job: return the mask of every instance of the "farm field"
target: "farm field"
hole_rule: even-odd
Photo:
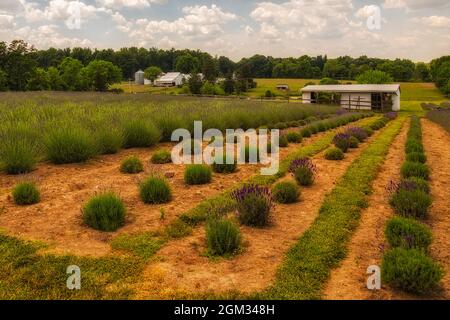
[[[436,264],[436,286],[419,294],[403,291],[401,284],[383,283],[380,291],[370,291],[365,288],[368,265],[383,265],[385,253],[398,250],[386,240],[385,226],[395,214],[386,186],[403,178],[403,163],[409,155],[405,151],[412,128],[412,114],[425,115],[420,102],[445,100],[433,87],[423,84],[407,84],[403,90],[402,112],[398,114],[344,113],[336,107],[268,102],[223,100],[165,95],[128,95],[81,93],[0,93],[0,136],[4,142],[0,147],[0,286],[0,299],[172,299],[176,298],[337,299],[448,299],[450,290],[448,244],[448,200],[444,191],[450,180],[445,167],[449,154],[450,136],[443,128],[427,119],[421,119],[421,139],[429,175],[425,178],[432,203],[427,208],[427,218],[419,220],[428,227],[434,237],[426,256]],[[157,163],[152,159],[174,146],[169,137],[174,129],[184,128],[192,133],[194,120],[203,120],[203,129],[252,128],[278,128],[288,144],[280,149],[280,167],[276,175],[260,175],[261,164],[239,165],[229,173],[214,171],[207,181],[190,184],[187,172],[190,166],[170,163]],[[122,202],[126,214],[118,229],[101,231],[85,218],[91,198],[112,191]],[[171,194],[165,201],[145,202],[142,188],[149,177],[158,177],[166,182]],[[218,246],[221,240],[210,241],[216,222],[239,233],[233,250]],[[64,289],[67,265],[78,265],[83,271],[83,289],[71,291]],[[17,204],[16,185],[29,182],[40,191],[36,202]],[[248,209],[242,198],[249,195],[267,209],[266,214],[249,223],[242,220]],[[262,90],[278,83],[276,78],[270,82],[258,80]],[[126,169],[123,162],[133,157],[135,168]],[[287,204],[288,190],[295,190],[295,199]],[[303,84],[294,80],[279,80],[295,87]],[[214,249],[228,251],[220,255]],[[266,219],[263,225],[254,224]]]

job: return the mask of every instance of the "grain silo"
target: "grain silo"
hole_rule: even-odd
[[[140,70],[135,73],[135,84],[138,85],[144,85],[144,72],[141,70]]]

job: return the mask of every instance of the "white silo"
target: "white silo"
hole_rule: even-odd
[[[138,70],[135,74],[135,84],[138,85],[144,85],[144,72],[142,70]]]

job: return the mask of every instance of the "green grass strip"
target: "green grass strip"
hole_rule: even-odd
[[[367,206],[367,196],[371,191],[371,183],[377,175],[391,144],[400,131],[405,119],[403,116],[389,124],[383,131],[363,152],[360,157],[352,163],[345,174],[333,190],[326,198],[320,210],[319,215],[311,226],[301,237],[296,245],[290,249],[284,262],[278,271],[274,285],[260,295],[264,298],[271,299],[320,299],[324,285],[329,277],[331,269],[336,266],[346,255],[346,247],[352,233],[359,221],[361,210]]]
[[[0,299],[23,299],[27,300],[33,299],[128,299],[132,297],[131,283],[135,282],[143,267],[142,262],[137,259],[108,257],[100,258],[91,258],[68,256],[41,255],[37,251],[43,247],[38,243],[23,241],[0,233]],[[79,266],[81,271],[81,290],[70,290],[65,286],[69,275],[65,272],[70,265]]]

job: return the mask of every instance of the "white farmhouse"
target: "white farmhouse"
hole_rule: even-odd
[[[155,80],[154,84],[155,86],[166,87],[178,86],[183,84],[184,76],[182,73],[176,72],[170,72],[161,76]]]
[[[341,107],[346,109],[365,110],[396,111],[400,111],[400,98],[401,92],[399,84],[383,84],[379,85],[375,84],[370,84],[366,85],[310,85],[301,89],[303,103],[319,103],[318,98],[320,93],[326,93],[339,95]]]

